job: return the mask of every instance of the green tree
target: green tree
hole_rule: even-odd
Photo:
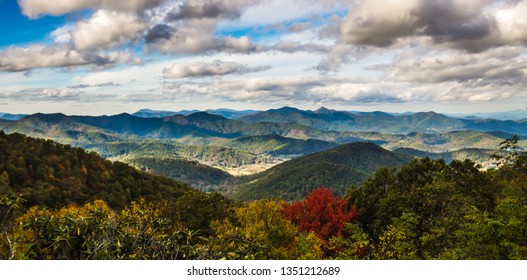
[[[459,246],[458,241],[455,236],[455,232],[461,230],[473,208],[483,211],[492,212],[496,206],[496,199],[500,191],[493,177],[492,173],[480,171],[474,163],[469,161],[454,161],[449,165],[441,161],[435,161],[428,159],[420,159],[414,161],[398,170],[392,169],[381,169],[361,186],[352,188],[349,192],[351,202],[356,204],[359,208],[365,210],[359,218],[359,224],[371,237],[374,257],[399,259],[404,258],[431,259],[443,257],[443,252]]]

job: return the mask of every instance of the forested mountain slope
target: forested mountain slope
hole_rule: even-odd
[[[412,157],[388,151],[372,143],[352,143],[339,146],[339,147],[290,160],[247,178],[245,182],[232,197],[244,200],[251,200],[270,197],[281,198],[288,200],[301,198],[314,188],[324,186],[332,189],[337,193],[342,194],[349,185],[360,183],[379,168],[387,166],[392,167],[400,166],[409,162]]]

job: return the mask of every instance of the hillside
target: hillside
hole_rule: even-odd
[[[100,145],[93,145],[90,149],[99,153],[106,158],[121,160],[125,160],[133,158],[155,157],[194,160],[211,166],[224,167],[237,167],[241,165],[260,163],[270,161],[266,157],[245,151],[235,149],[216,146],[192,145],[186,145],[171,141],[165,140],[137,140],[135,141],[129,141],[113,142]]]
[[[154,173],[166,176],[185,183],[193,187],[202,191],[214,191],[222,185],[229,183],[234,180],[234,177],[228,173],[216,168],[211,167],[207,165],[192,161],[181,159],[158,157],[137,157],[135,158],[126,159],[126,163],[140,170]]]
[[[232,139],[222,140],[224,141],[218,140],[214,142],[214,145],[228,147],[248,151],[259,154],[267,154],[275,156],[288,155],[304,155],[336,147],[336,143],[313,139],[297,139],[284,137],[274,134],[272,135],[245,136]]]
[[[74,148],[47,140],[36,139],[17,134],[8,135],[0,130],[0,187],[1,193],[8,193],[21,194],[25,200],[27,206],[38,205],[50,207],[60,207],[73,203],[82,204],[95,199],[104,199],[111,207],[122,208],[133,200],[144,198],[149,200],[170,199],[175,199],[191,189],[185,185],[164,177],[141,172],[125,164],[118,162],[113,163],[102,158],[94,153],[89,153],[79,148]]]
[[[321,130],[350,131],[373,131],[387,133],[407,133],[416,131],[421,132],[446,131],[462,128],[465,123],[461,120],[447,117],[433,112],[419,113],[397,116],[381,112],[359,113],[355,113],[331,110],[323,108],[313,111],[306,111],[288,107],[271,110],[250,115],[240,118],[240,120],[248,122],[264,122],[293,123],[300,124]]]
[[[365,133],[357,133],[356,136],[370,141],[374,141],[385,148],[392,150],[398,148],[410,148],[430,152],[439,153],[469,148],[488,149],[496,149],[504,139],[487,133],[475,131],[453,131],[444,133],[410,133],[405,135],[397,134]]]
[[[498,151],[494,149],[476,149],[472,148],[462,149],[450,152],[434,153],[408,148],[399,148],[392,151],[396,152],[419,158],[423,158],[427,157],[434,160],[443,159],[446,163],[450,163],[454,160],[463,161],[468,159],[480,165],[484,168],[495,168],[495,162],[492,157],[497,154],[505,156],[505,151]]]
[[[283,198],[287,200],[300,198],[305,196],[307,192],[317,187],[324,186],[331,188],[337,193],[341,194],[352,184],[359,184],[379,168],[385,166],[400,166],[410,161],[412,157],[387,151],[372,143],[352,143],[285,162],[258,174],[248,177],[244,183],[231,197],[243,200],[251,200],[269,197]]]

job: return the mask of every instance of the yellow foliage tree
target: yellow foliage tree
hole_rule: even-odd
[[[232,221],[227,219],[221,222],[217,221],[212,223],[212,227],[216,234],[210,241],[211,246],[209,252],[211,258],[238,259],[317,259],[322,257],[322,251],[321,249],[323,241],[314,235],[307,233],[299,234],[297,228],[289,221],[282,216],[282,203],[277,201],[269,200],[258,200],[235,210],[235,219]]]

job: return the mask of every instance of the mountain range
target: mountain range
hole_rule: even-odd
[[[223,110],[224,115],[207,112],[187,112],[173,115],[169,112],[142,110],[133,115],[125,113],[111,116],[69,116],[62,114],[36,114],[25,116],[17,120],[0,120],[0,129],[8,133],[18,132],[30,136],[44,138],[97,152],[105,158],[115,161],[122,161],[142,170],[165,175],[187,183],[201,190],[218,190],[235,195],[233,190],[239,191],[238,198],[243,199],[271,196],[281,191],[265,186],[276,185],[283,193],[279,196],[295,198],[315,185],[330,185],[338,190],[349,184],[359,182],[377,168],[388,163],[374,156],[370,157],[381,165],[372,165],[365,160],[362,170],[359,165],[345,166],[333,156],[308,159],[313,154],[339,149],[350,158],[354,156],[344,146],[358,142],[370,142],[385,149],[395,151],[406,156],[440,158],[450,161],[457,159],[472,159],[488,168],[493,168],[490,156],[504,139],[527,131],[527,122],[489,119],[472,119],[456,118],[432,112],[412,113],[396,115],[382,112],[349,112],[320,108],[314,111],[283,107],[265,111],[245,111]],[[383,154],[369,146],[360,146],[371,154]],[[336,172],[340,172],[337,180],[328,180]],[[405,162],[395,162],[390,166],[397,166]],[[286,187],[283,182],[296,182]],[[521,141],[520,146],[525,147],[525,142]]]
[[[449,117],[445,115],[432,112],[423,112],[401,115],[394,115],[382,112],[356,113],[341,111],[330,110],[323,107],[314,111],[305,111],[290,107],[282,107],[284,108],[275,109],[241,117],[240,120],[251,123],[263,122],[286,123],[294,123],[303,125],[318,129],[330,131],[370,131],[386,133],[438,132],[447,132],[457,130],[496,131],[503,131],[516,134],[524,134],[527,130],[527,122],[523,121],[507,121],[491,119],[468,119]]]

